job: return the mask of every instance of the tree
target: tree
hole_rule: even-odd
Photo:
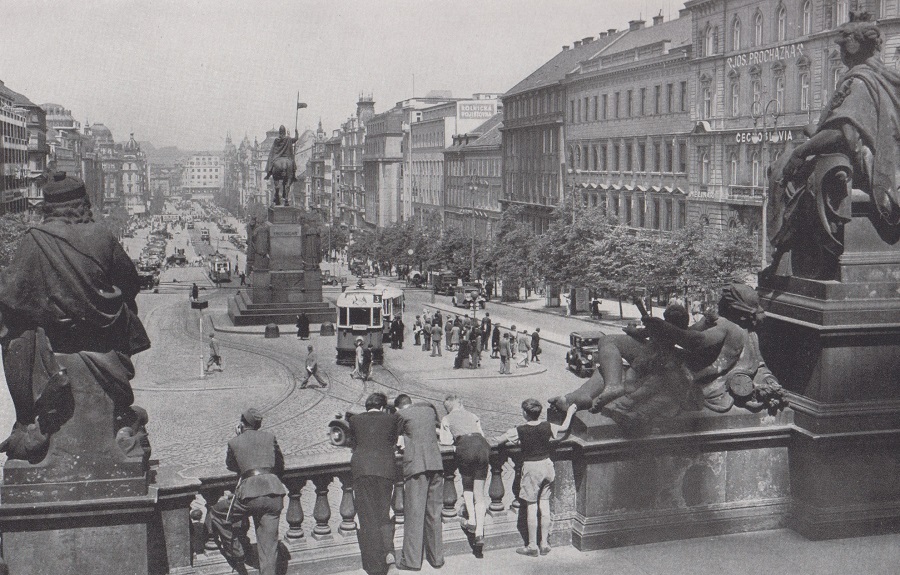
[[[497,238],[495,243],[491,260],[497,275],[503,282],[502,299],[506,301],[517,300],[520,287],[534,282],[535,276],[533,266],[532,254],[536,240],[533,232],[522,223],[522,208],[518,206],[513,206],[504,211],[501,216]]]
[[[678,277],[676,287],[691,298],[710,299],[724,283],[736,277],[743,277],[758,270],[757,253],[758,246],[756,238],[743,226],[716,229],[698,222],[687,226],[673,235],[672,249]]]

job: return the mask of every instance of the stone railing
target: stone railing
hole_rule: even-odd
[[[288,557],[288,573],[312,570],[323,573],[360,568],[356,518],[350,469],[350,449],[304,457],[302,461],[292,465],[290,461],[281,479],[289,491],[279,533]],[[212,535],[205,527],[206,509],[236,487],[236,474],[222,470],[197,479],[183,479],[163,468],[157,470],[156,491],[159,513],[156,529],[151,529],[157,541],[151,543],[150,572],[175,574],[232,572]],[[518,525],[520,504],[517,497],[521,464],[517,447],[494,447],[491,454],[488,493],[489,501],[486,528],[486,546],[495,548],[522,545],[522,538]],[[462,496],[452,448],[443,451],[445,484],[443,499],[444,539],[446,553],[466,552],[470,541],[457,522]],[[569,541],[571,510],[575,507],[571,490],[566,490],[566,495],[553,503],[554,517],[559,520],[554,527],[554,539],[560,543]],[[400,479],[394,492],[392,506],[398,549],[401,544],[404,519],[403,483]],[[570,469],[571,448],[560,446],[556,458]]]

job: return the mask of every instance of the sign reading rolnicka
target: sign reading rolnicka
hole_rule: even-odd
[[[727,58],[726,62],[730,67],[735,69],[740,67],[760,64],[788,59],[798,57],[803,55],[803,42],[797,42],[797,43],[760,50],[743,53]]]

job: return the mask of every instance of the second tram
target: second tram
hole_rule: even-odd
[[[355,362],[356,344],[357,340],[361,340],[364,347],[372,344],[374,362],[381,363],[383,356],[383,290],[359,286],[354,289],[349,289],[339,295],[336,302],[338,319],[336,333],[337,362],[351,365]]]
[[[382,292],[383,324],[383,329],[385,336],[389,336],[391,323],[398,318],[402,318],[402,314],[404,310],[404,293],[402,289],[396,287],[377,284],[371,290]]]
[[[230,282],[231,280],[231,261],[225,256],[218,253],[212,256],[211,256],[207,264],[208,277],[216,284]]]

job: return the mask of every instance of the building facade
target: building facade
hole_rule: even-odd
[[[471,131],[498,113],[499,99],[497,94],[475,94],[472,99],[450,101],[423,109],[419,120],[410,124],[410,157],[409,162],[412,211],[411,217],[421,225],[444,228],[444,193],[444,151],[452,145],[454,135]]]
[[[132,132],[129,139],[122,148],[122,194],[125,207],[129,214],[141,214],[147,211],[150,198],[149,177],[149,168],[146,160],[146,156],[142,151]]]
[[[387,111],[373,116],[366,125],[365,145],[363,157],[366,198],[366,221],[374,223],[377,227],[385,227],[402,220],[402,202],[401,173],[403,160],[404,112],[402,108],[395,107]]]
[[[16,103],[20,96],[0,82],[0,213],[23,211],[27,205],[28,179],[29,175],[28,146],[28,115],[26,110]]]
[[[374,227],[375,221],[366,221],[366,205],[365,180],[363,158],[365,151],[366,124],[375,114],[373,97],[361,95],[357,105],[356,115],[351,117],[341,125],[340,182],[338,188],[338,202],[341,222],[351,227]]]
[[[224,161],[220,155],[208,152],[201,152],[190,157],[185,164],[181,176],[181,193],[194,199],[212,201],[221,191],[224,179]]]
[[[662,16],[654,17],[652,27],[641,21],[632,21],[627,31],[603,50],[579,63],[564,81],[566,94],[565,155],[567,200],[582,205],[601,206],[621,223],[630,227],[667,231],[684,227],[687,217],[688,175],[691,162],[688,141],[693,126],[690,111],[692,104],[689,88],[691,76],[692,21],[689,14],[665,23]]]
[[[564,80],[567,73],[573,71],[580,62],[596,56],[619,39],[625,33],[608,30],[597,39],[589,38],[575,41],[572,47],[564,46],[561,52],[516,85],[503,96],[504,119],[503,138],[503,192],[501,198],[503,209],[516,205],[522,207],[524,221],[531,225],[536,234],[541,234],[548,228],[553,210],[565,197],[565,110],[568,101]]]
[[[445,229],[456,228],[483,239],[493,238],[496,233],[501,211],[499,199],[502,188],[502,112],[500,112],[470,132],[454,136],[452,145],[445,151],[444,176],[445,190],[444,223]]]

